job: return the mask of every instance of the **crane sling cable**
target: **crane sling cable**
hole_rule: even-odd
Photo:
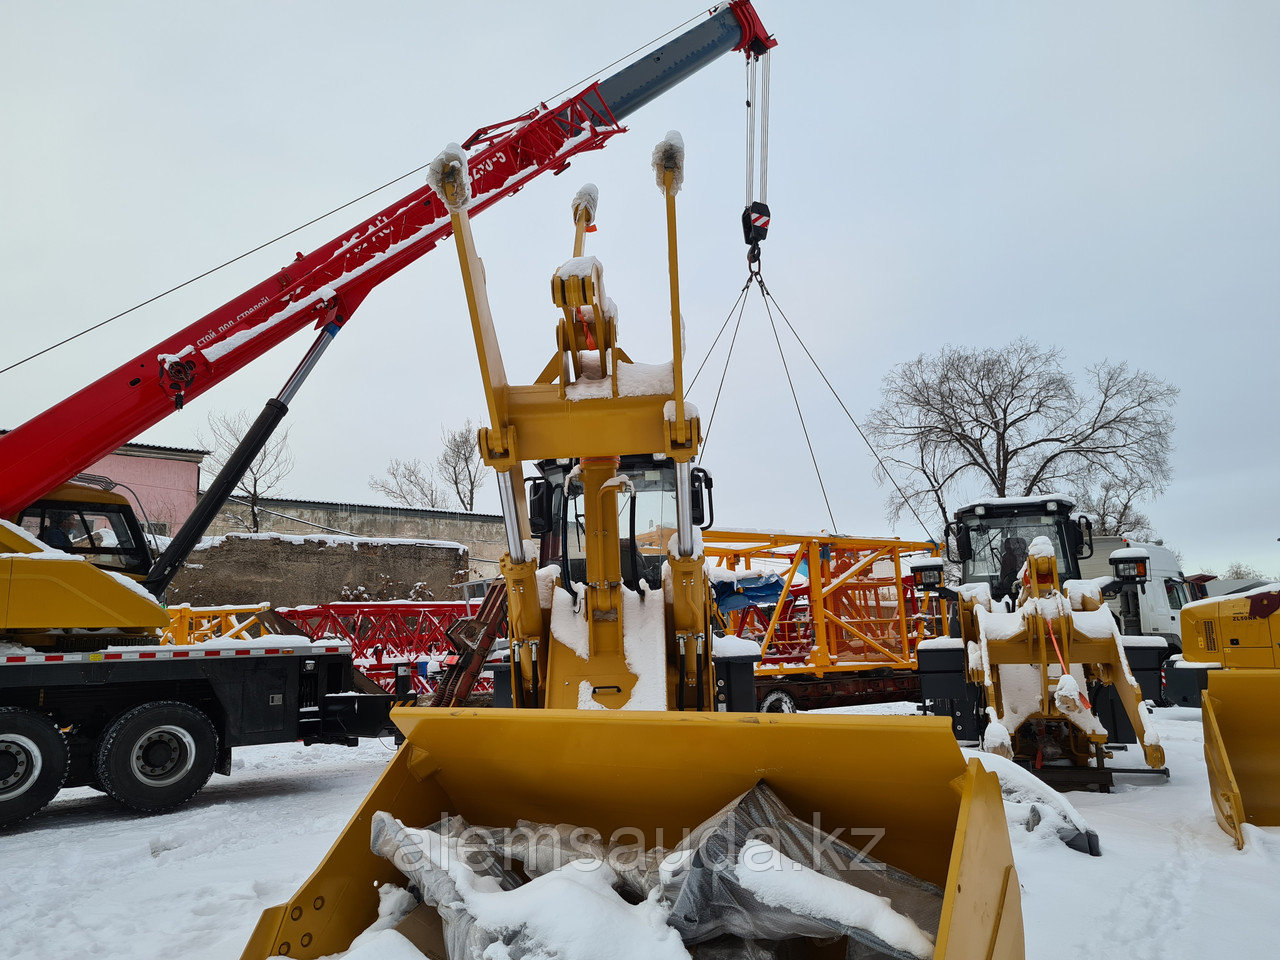
[[[912,503],[889,470],[887,465],[849,410],[847,406],[783,310],[769,290],[762,277],[758,277],[758,282],[766,301],[777,307],[779,314],[819,375],[864,443],[875,458],[880,468],[924,531],[927,538],[932,542],[932,535]]]
[[[426,169],[431,165],[427,162],[269,240],[265,241],[162,292],[155,295],[0,369],[1,375],[107,325],[240,261],[274,244],[324,220]],[[582,84],[654,45],[704,15],[701,10],[699,13],[625,55],[593,72],[583,79]],[[544,104],[579,86],[574,84],[539,102]]]

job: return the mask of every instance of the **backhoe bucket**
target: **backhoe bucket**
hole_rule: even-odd
[[[377,883],[406,883],[392,863],[370,852],[370,822],[376,811],[386,811],[410,827],[427,826],[452,813],[475,825],[514,826],[519,819],[590,826],[607,838],[620,827],[643,832],[646,845],[675,846],[683,835],[763,779],[797,816],[891,864],[939,886],[945,893],[935,957],[1021,958],[1024,954],[1020,898],[998,780],[976,761],[965,762],[944,718],[869,717],[707,713],[633,713],[623,717],[591,711],[412,708],[391,713],[407,739],[319,867],[288,903],[264,911],[242,958],[258,960],[277,954],[310,959],[342,950],[377,917]]]
[[[1210,672],[1207,692],[1203,699],[1204,749],[1214,810],[1220,826],[1235,839],[1237,849],[1244,846],[1243,823],[1261,826],[1280,826],[1280,670],[1239,668]]]

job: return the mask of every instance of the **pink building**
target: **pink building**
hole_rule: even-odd
[[[118,484],[116,491],[131,500],[145,530],[162,535],[171,535],[194,509],[200,487],[201,464],[208,451],[133,443],[129,443],[92,465],[84,472],[110,478]]]

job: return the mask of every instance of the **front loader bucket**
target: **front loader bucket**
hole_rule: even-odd
[[[1222,828],[1235,839],[1237,849],[1244,846],[1243,823],[1261,826],[1280,826],[1280,670],[1239,668],[1209,672],[1208,689],[1202,703],[1205,754],[1215,815]]]
[[[259,960],[275,954],[314,959],[343,949],[377,917],[376,883],[406,881],[393,865],[370,851],[370,819],[380,809],[417,828],[454,813],[479,826],[514,826],[519,819],[590,826],[607,837],[620,827],[643,832],[647,844],[676,845],[683,835],[763,779],[797,816],[860,847],[884,831],[868,854],[942,887],[944,898],[935,958],[983,957],[1016,959],[1024,956],[1020,899],[998,781],[975,760],[966,765],[945,718],[828,716],[708,713],[632,713],[625,716],[585,711],[403,708],[391,713],[407,740],[319,867],[289,903],[265,911],[242,957]]]

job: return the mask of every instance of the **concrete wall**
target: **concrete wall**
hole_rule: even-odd
[[[450,585],[467,578],[467,549],[457,543],[421,541],[382,541],[326,536],[232,535],[215,539],[194,551],[169,590],[168,602],[201,605],[251,604],[266,601],[275,606],[294,606],[349,600],[433,599],[442,600],[461,599],[461,593]]]
[[[498,562],[507,549],[501,516],[496,515],[370,505],[331,503],[274,498],[262,500],[260,531],[292,535],[328,535],[324,530],[365,538],[393,538],[438,539],[456,541],[467,547],[470,562],[470,580],[498,576]],[[243,526],[220,517],[207,532],[212,536],[245,530]],[[224,513],[246,514],[248,509],[230,503]]]

